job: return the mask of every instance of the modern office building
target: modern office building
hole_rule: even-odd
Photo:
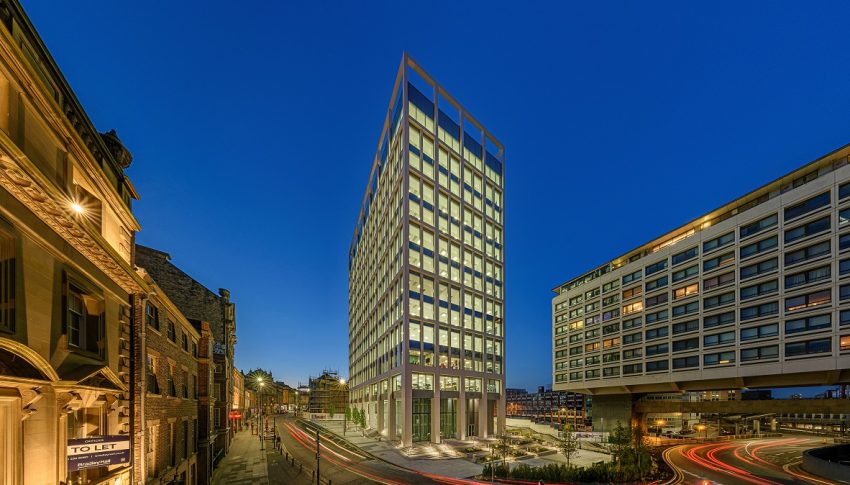
[[[349,367],[351,404],[366,412],[368,425],[404,445],[420,441],[438,442],[443,438],[489,437],[504,427],[504,320],[503,181],[504,149],[499,142],[406,54],[397,76],[350,247],[349,260]]]
[[[616,395],[844,383],[850,380],[850,168],[847,163],[850,146],[846,146],[555,288],[552,304],[553,374],[556,389],[594,394],[594,422],[605,415],[606,395]],[[627,409],[627,404],[621,400],[614,408]]]

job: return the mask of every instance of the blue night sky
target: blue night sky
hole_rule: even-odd
[[[144,2],[23,0],[26,10],[99,130],[115,128],[136,159],[128,172],[142,196],[134,209],[143,227],[137,241],[171,253],[174,262],[210,288],[229,287],[237,304],[237,366],[244,369],[262,366],[292,385],[331,367],[347,377],[347,251],[401,54],[406,49],[506,145],[507,386],[529,388],[551,383],[551,288],[850,141],[850,52],[846,25],[850,5],[837,2],[666,2],[507,3],[297,2]]]

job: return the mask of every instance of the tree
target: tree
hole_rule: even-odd
[[[498,441],[493,445],[493,452],[503,460],[505,459],[507,455],[511,448],[510,444],[510,440],[507,434],[503,434],[498,437]]]
[[[579,445],[579,440],[577,435],[571,430],[564,430],[563,437],[558,440],[558,447],[561,453],[563,454],[567,461],[567,466],[571,467],[571,458],[578,455]]]
[[[345,409],[344,414],[344,436],[345,436],[347,429],[347,422],[352,420],[352,415],[351,408],[347,406]]]
[[[330,418],[333,419],[336,413],[336,408],[335,404],[331,403],[329,406],[328,411]]]
[[[608,440],[611,447],[612,454],[617,465],[619,467],[623,459],[629,451],[632,443],[632,434],[630,429],[624,426],[621,422],[617,421],[616,425],[610,434]]]

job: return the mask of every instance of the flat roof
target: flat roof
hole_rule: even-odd
[[[846,157],[850,152],[850,143],[828,153],[801,167],[778,178],[748,193],[682,225],[597,267],[553,288],[553,292],[560,294],[560,289],[591,276],[607,267],[608,271],[603,272],[591,280],[616,268],[610,268],[611,264],[618,264],[617,267],[627,264],[630,258],[636,255],[643,256],[661,248],[692,231],[697,232],[708,228],[726,218],[742,213],[783,192],[784,185],[791,184],[797,179],[805,176],[834,162],[836,158]]]

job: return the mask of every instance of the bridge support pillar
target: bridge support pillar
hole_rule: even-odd
[[[618,421],[624,426],[631,428],[639,425],[644,427],[645,423],[638,422],[639,415],[632,413],[633,395],[629,394],[618,394],[614,395],[594,395],[592,398],[592,423],[594,431],[600,431],[606,433],[614,429]],[[639,421],[646,421],[641,419]]]

